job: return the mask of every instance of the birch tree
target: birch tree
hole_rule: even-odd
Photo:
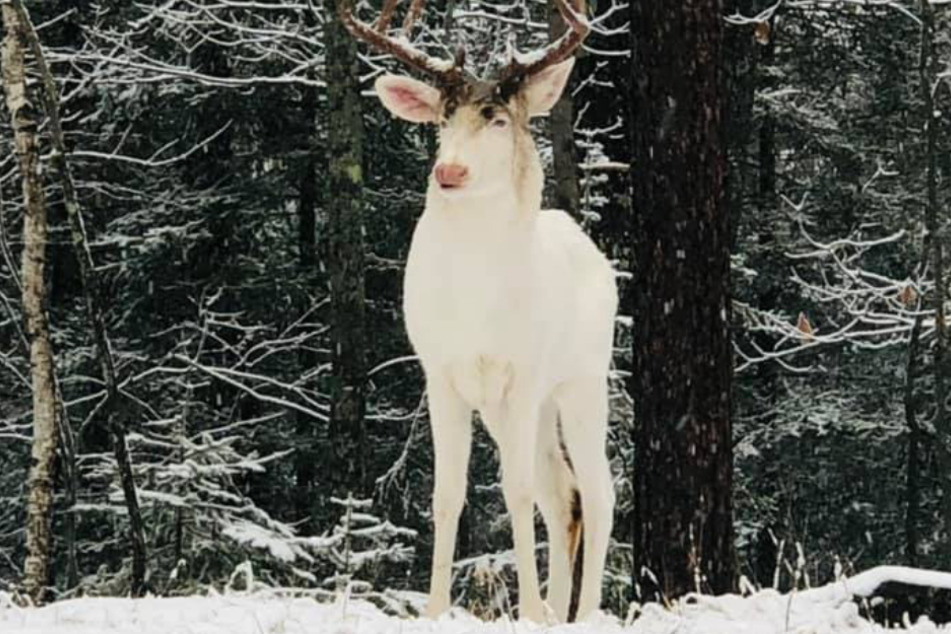
[[[144,531],[126,437],[127,406],[122,402],[116,372],[116,365],[105,322],[105,314],[100,295],[99,284],[86,233],[81,206],[68,160],[59,108],[59,91],[45,58],[44,51],[26,10],[20,0],[12,0],[13,9],[17,14],[23,42],[31,52],[41,77],[43,104],[47,118],[50,140],[53,147],[50,162],[58,178],[63,195],[74,250],[79,268],[87,315],[106,392],[98,408],[100,415],[107,422],[130,523],[130,539],[132,547],[132,570],[131,589],[133,596],[141,596],[145,592],[146,553]]]
[[[58,425],[54,360],[47,309],[47,289],[45,278],[48,234],[47,207],[43,186],[38,138],[38,111],[30,99],[26,78],[26,53],[28,46],[26,26],[12,0],[6,0],[0,4],[5,32],[2,61],[4,91],[15,134],[15,144],[19,165],[24,203],[22,270],[22,303],[26,321],[26,334],[29,341],[33,408],[31,465],[28,483],[27,552],[24,574],[24,584],[27,594],[36,602],[43,602],[50,576],[50,562],[52,547],[51,521],[53,512],[54,464],[57,445]]]

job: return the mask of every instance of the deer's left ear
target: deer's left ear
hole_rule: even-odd
[[[576,59],[572,57],[564,61],[546,68],[528,78],[524,89],[529,116],[533,117],[549,112],[558,100],[566,86]]]

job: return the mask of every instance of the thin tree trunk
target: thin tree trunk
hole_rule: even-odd
[[[776,237],[773,229],[777,203],[777,173],[775,116],[766,107],[758,133],[758,164],[756,197],[757,205],[756,214],[764,220],[758,224],[756,234],[758,249],[769,255],[776,251]],[[765,420],[772,422],[781,387],[777,363],[758,363],[757,371],[760,392],[768,408]],[[773,90],[775,83],[770,69],[775,62],[776,34],[775,17],[766,23],[767,42],[758,44],[763,71],[760,75],[758,90],[763,91]],[[776,310],[781,292],[781,284],[772,276],[765,275],[754,283],[759,309],[765,312]],[[774,342],[768,333],[754,333],[754,340],[759,348],[766,350],[771,348]]]
[[[327,262],[330,278],[332,312],[333,374],[330,433],[334,448],[334,492],[344,495],[348,489],[363,490],[366,481],[365,448],[365,310],[363,232],[363,158],[362,154],[363,126],[358,82],[359,67],[355,41],[348,35],[337,14],[342,0],[333,0],[333,16],[326,25],[326,41],[328,113],[328,147],[330,159],[327,202],[328,216],[328,247]]]
[[[727,132],[728,146],[728,170],[725,183],[731,221],[731,245],[735,245],[745,210],[747,195],[749,147],[753,129],[753,108],[756,84],[757,67],[754,35],[751,26],[726,24],[724,36],[725,63],[724,68],[728,104],[724,111],[724,128]],[[753,0],[729,0],[729,14],[738,13],[745,16],[753,12]]]
[[[567,212],[577,219],[580,219],[580,197],[574,136],[574,111],[571,87],[561,94],[550,113],[549,122],[552,145],[554,178],[553,207]],[[559,11],[552,4],[549,8],[549,30],[551,39],[555,40],[563,34],[567,27]]]
[[[127,409],[121,401],[116,374],[114,358],[108,336],[95,268],[85,231],[82,210],[70,169],[60,117],[58,88],[46,61],[39,39],[21,0],[11,0],[21,24],[24,41],[31,49],[41,75],[45,108],[48,119],[50,139],[53,146],[50,159],[54,171],[59,179],[70,225],[72,241],[79,267],[87,314],[91,327],[106,393],[105,402],[101,409],[107,419],[129,519],[132,554],[131,593],[136,597],[145,593],[146,555],[143,523],[138,503],[133,471],[126,441],[126,427]]]
[[[919,61],[919,85],[921,94],[926,148],[926,197],[925,222],[929,243],[930,265],[935,287],[931,303],[935,314],[936,334],[934,353],[934,385],[935,413],[933,421],[936,433],[937,458],[941,467],[943,492],[941,510],[944,527],[941,552],[945,564],[951,563],[951,460],[951,432],[949,428],[946,404],[948,394],[946,381],[947,365],[947,331],[945,310],[946,292],[943,251],[944,244],[943,225],[938,215],[938,199],[937,148],[940,122],[936,114],[932,86],[938,75],[938,61],[934,53],[934,11],[929,0],[920,0],[921,26],[921,45]]]
[[[921,429],[917,419],[917,408],[915,390],[915,379],[918,372],[918,354],[922,317],[917,317],[914,323],[910,338],[904,389],[904,406],[906,422],[909,430],[907,464],[905,529],[906,544],[905,551],[907,564],[914,567],[918,565],[918,552],[919,538],[918,527],[921,497],[920,478],[921,464],[919,450],[921,443]]]
[[[317,166],[320,155],[324,150],[318,137],[317,122],[319,101],[317,88],[305,87],[301,107],[300,115],[304,121],[305,151],[299,178],[298,229],[299,261],[301,276],[309,284],[315,279],[317,270],[317,246],[316,223],[318,196]],[[317,419],[298,411],[296,427],[297,442],[294,456],[296,480],[294,495],[295,510],[298,518],[305,521],[305,533],[318,530],[312,511],[316,501],[313,490],[319,459],[317,444]],[[309,346],[303,346],[297,356],[303,369],[315,367],[318,362],[317,356]]]
[[[119,471],[120,481],[129,517],[129,535],[132,553],[132,565],[130,583],[130,592],[134,597],[144,596],[146,589],[145,581],[147,572],[146,566],[147,554],[143,519],[138,504],[136,487],[126,440],[125,426],[119,421],[125,417],[125,407],[120,403],[112,404],[117,410],[110,420],[110,428],[112,432],[113,450]]]
[[[27,519],[27,555],[25,563],[24,584],[27,593],[36,604],[44,601],[50,580],[50,564],[52,545],[53,480],[58,428],[54,360],[46,308],[47,292],[44,273],[47,251],[47,211],[42,179],[37,135],[38,123],[36,110],[30,102],[26,83],[25,52],[27,47],[26,26],[15,6],[8,1],[0,4],[5,32],[2,61],[4,91],[13,126],[21,176],[25,210],[24,217],[22,267],[22,297],[27,336],[30,346],[31,379],[33,392],[33,438],[28,486]]]
[[[78,538],[76,505],[79,493],[79,474],[77,460],[78,450],[77,439],[71,427],[69,418],[58,382],[55,387],[55,392],[58,409],[59,456],[60,460],[58,471],[63,483],[65,509],[63,535],[63,545],[66,555],[66,589],[76,588],[80,581],[77,544]]]
[[[635,279],[632,283],[635,367],[629,387],[635,401],[635,470],[634,581],[641,589],[641,600],[672,598],[693,590],[728,592],[735,584],[732,514],[731,384],[729,219],[724,192],[725,159],[721,93],[722,7],[720,2],[645,0],[632,3],[633,51],[633,150]]]
[[[181,415],[173,425],[173,439],[176,445],[175,458],[179,464],[184,464],[186,457],[186,446],[188,429],[193,398],[193,390],[190,373],[185,375],[186,389]],[[174,517],[173,544],[173,559],[175,567],[184,557],[185,522],[185,509],[181,507],[176,507]],[[184,482],[180,482],[176,493],[184,499],[187,494]],[[181,575],[177,575],[176,580],[183,581]]]
[[[768,110],[763,114],[759,135],[758,153],[759,161],[759,182],[758,187],[761,209],[761,213],[775,205],[776,183],[775,123],[772,113]],[[762,63],[766,69],[762,81],[761,90],[769,90],[775,83],[769,74],[769,68],[775,61],[775,31],[771,25],[769,31],[769,40],[762,48]],[[767,238],[771,241],[774,237],[770,231]],[[760,241],[765,241],[761,236]]]
[[[306,149],[299,181],[298,230],[299,260],[304,272],[310,272],[317,264],[316,249],[316,212],[318,196],[317,168],[318,156],[323,149],[320,145],[317,129],[318,105],[319,101],[317,87],[303,87],[303,97],[301,105],[301,115],[305,123]]]

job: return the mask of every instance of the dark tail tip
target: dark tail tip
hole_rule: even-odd
[[[567,622],[576,621],[580,597],[584,559],[584,526],[580,494],[576,489],[572,497],[571,520],[569,526],[569,552],[571,559],[572,582]]]

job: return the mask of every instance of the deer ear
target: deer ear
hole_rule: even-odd
[[[529,116],[532,117],[544,114],[550,111],[560,97],[566,86],[575,62],[573,57],[564,61],[545,68],[527,79],[524,89]]]
[[[391,75],[383,75],[375,81],[375,90],[383,105],[395,116],[405,120],[417,123],[433,122],[437,120],[440,95],[438,90],[422,82],[407,77]]]

